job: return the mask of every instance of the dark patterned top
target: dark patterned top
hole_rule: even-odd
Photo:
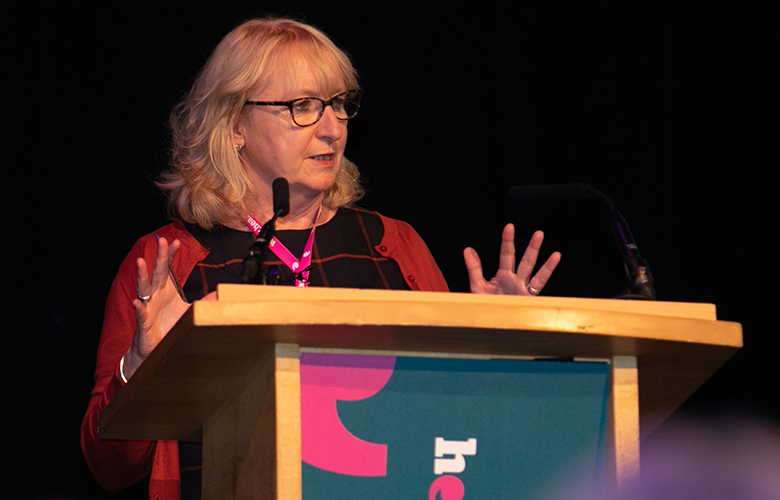
[[[378,214],[357,209],[340,209],[332,219],[316,229],[313,247],[313,256],[309,279],[311,286],[409,290],[398,266],[393,260],[378,255],[374,249],[380,242],[384,234],[384,228]],[[200,299],[206,294],[215,290],[218,283],[239,283],[243,267],[242,262],[254,240],[252,233],[219,226],[211,230],[205,230],[194,224],[184,224],[188,230],[210,253],[202,262],[198,263],[183,288],[190,302]],[[296,257],[300,258],[311,229],[277,231],[276,236]],[[280,285],[293,285],[294,276],[291,270],[269,251],[264,265],[278,267]]]

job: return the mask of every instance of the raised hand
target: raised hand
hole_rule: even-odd
[[[181,296],[177,287],[169,273],[169,265],[181,245],[178,239],[169,246],[165,238],[159,238],[158,243],[158,254],[150,283],[147,264],[143,258],[137,259],[137,298],[132,301],[136,318],[136,327],[132,347],[124,354],[123,373],[128,380],[140,365],[190,306]]]
[[[471,247],[464,249],[464,258],[469,276],[471,292],[485,294],[538,295],[546,284],[561,259],[560,252],[554,252],[536,274],[531,278],[544,237],[543,231],[536,231],[530,241],[517,268],[515,266],[514,226],[509,224],[503,229],[498,272],[495,277],[488,281],[484,278],[481,261],[476,251]]]

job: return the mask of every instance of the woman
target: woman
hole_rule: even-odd
[[[290,213],[276,222],[279,243],[266,260],[276,269],[282,284],[447,291],[447,284],[422,239],[408,224],[350,207],[362,196],[357,168],[344,157],[348,120],[358,112],[359,92],[356,73],[348,57],[317,29],[285,18],[246,21],[226,36],[212,54],[188,95],[172,113],[173,146],[172,167],[159,185],[168,192],[170,206],[179,220],[140,240],[125,259],[109,293],[97,359],[96,382],[82,426],[82,447],[88,464],[102,486],[115,491],[151,475],[150,497],[175,498],[179,496],[177,443],[100,440],[96,435],[98,415],[194,300],[213,298],[217,283],[240,281],[242,261],[254,239],[254,221],[267,221],[273,213],[272,184],[278,176],[289,180]],[[514,230],[510,224],[503,232],[499,273],[491,281],[484,280],[479,259],[473,248],[463,251],[473,293],[538,294],[561,258],[555,253],[534,277],[530,279],[543,236],[537,231],[516,271],[514,267]],[[151,277],[147,263],[155,263]]]

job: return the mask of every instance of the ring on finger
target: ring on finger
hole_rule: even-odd
[[[540,294],[540,290],[533,287],[529,281],[526,286],[527,290],[531,295],[536,296]]]
[[[144,304],[146,304],[150,299],[152,295],[150,294],[145,296],[141,296],[139,291],[139,293],[137,295],[138,300],[139,300]]]

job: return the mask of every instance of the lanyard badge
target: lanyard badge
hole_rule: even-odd
[[[310,284],[308,279],[311,266],[313,244],[317,223],[321,214],[322,206],[320,205],[310,234],[305,246],[300,261],[274,236],[269,244],[269,249],[295,274],[295,287],[306,287]],[[245,223],[256,236],[260,233],[262,226],[253,216],[247,215]]]

